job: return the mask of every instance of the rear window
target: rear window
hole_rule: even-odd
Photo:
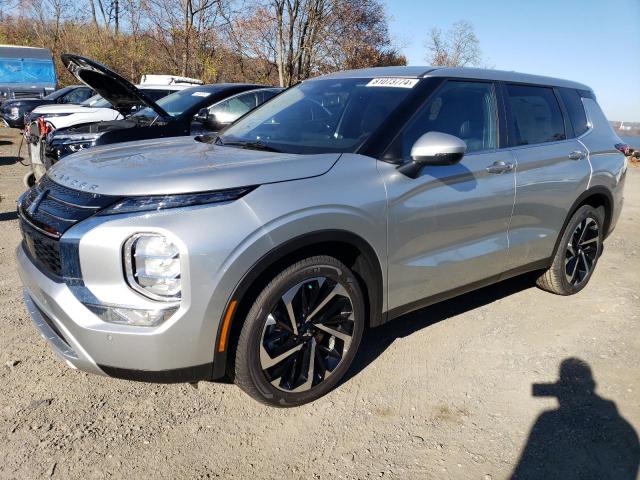
[[[514,145],[530,145],[557,141],[566,139],[563,117],[557,100],[553,88],[517,85],[507,85],[507,95],[512,115],[511,124],[512,137]]]
[[[560,95],[564,104],[574,131],[575,136],[580,136],[588,130],[588,123],[581,97],[577,90],[565,88],[560,88]]]

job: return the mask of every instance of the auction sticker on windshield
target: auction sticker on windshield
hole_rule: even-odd
[[[413,88],[419,81],[419,79],[401,78],[395,78],[388,77],[384,78],[374,78],[365,86],[370,87],[385,87],[408,88]]]
[[[210,94],[210,92],[196,91],[191,94],[192,96],[203,97],[208,97]]]

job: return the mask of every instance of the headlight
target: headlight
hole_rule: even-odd
[[[139,197],[129,197],[119,201],[103,210],[98,213],[98,215],[108,215],[122,213],[153,211],[171,208],[183,207],[223,202],[236,200],[255,189],[255,186],[245,187],[231,189],[189,194],[163,195]]]
[[[56,136],[56,140],[62,143],[85,143],[92,142],[96,140],[101,137],[104,132],[97,133],[60,133]]]
[[[74,153],[83,149],[91,147],[92,143],[77,143],[75,144],[71,144],[67,145],[68,150],[72,153]]]
[[[178,247],[165,236],[158,234],[148,233],[150,234],[137,234],[129,238],[124,244],[124,261],[127,279],[128,283],[133,289],[154,300],[172,301],[179,300],[181,295],[180,258]]]
[[[11,107],[9,113],[9,118],[14,119],[18,119],[19,117],[19,108],[17,107]]]

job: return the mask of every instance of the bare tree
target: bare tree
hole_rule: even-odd
[[[479,40],[476,35],[473,26],[467,21],[461,20],[453,24],[451,28],[444,32],[439,28],[434,28],[430,31],[425,45],[428,52],[425,58],[431,65],[452,67],[480,65],[481,59],[481,51],[479,45]]]
[[[268,72],[270,64],[277,72],[280,86],[288,86],[311,76],[340,69],[407,63],[393,46],[389,34],[386,14],[381,0],[256,0],[253,9],[254,15],[240,15],[232,22],[229,37],[242,57],[258,61],[262,72]]]
[[[61,65],[58,53],[71,52],[87,56],[107,65],[131,80],[136,82],[143,73],[164,73],[194,76],[211,83],[222,81],[244,81],[290,85],[308,77],[341,69],[406,63],[391,42],[383,0],[0,0],[0,38],[6,43],[53,48],[61,84],[73,82],[73,78]],[[5,7],[10,4],[15,7],[9,12]]]

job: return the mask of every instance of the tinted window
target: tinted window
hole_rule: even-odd
[[[512,135],[515,145],[526,145],[557,141],[566,139],[563,118],[560,108],[552,88],[514,85],[507,85],[507,95],[512,115]]]
[[[395,141],[385,157],[391,159],[410,159],[411,148],[420,136],[428,132],[441,132],[456,136],[464,140],[467,145],[467,152],[479,151],[497,148],[497,121],[495,97],[493,84],[481,82],[469,82],[449,81],[435,93],[433,97],[422,107]]]
[[[588,124],[583,104],[580,95],[576,90],[565,88],[560,88],[560,94],[563,102],[574,130],[575,136],[580,136],[588,130]]]

